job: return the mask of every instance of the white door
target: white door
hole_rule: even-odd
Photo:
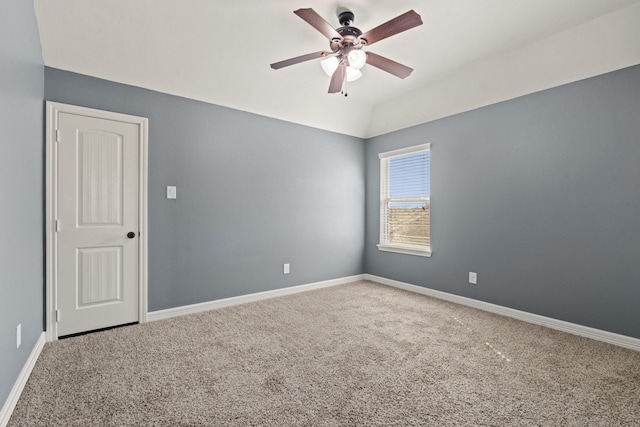
[[[57,335],[60,336],[139,321],[139,254],[140,228],[139,224],[140,134],[139,124],[60,112],[58,116],[57,139],[57,246],[56,255]]]

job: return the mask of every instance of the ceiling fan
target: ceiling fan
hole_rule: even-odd
[[[356,27],[350,26],[354,19],[354,13],[348,10],[342,10],[338,12],[338,17],[341,27],[335,29],[315,11],[310,8],[302,8],[293,12],[329,39],[330,51],[322,50],[271,64],[271,68],[278,69],[313,59],[325,58],[321,64],[326,73],[331,76],[328,93],[334,93],[341,92],[346,96],[345,86],[347,81],[354,81],[362,75],[360,70],[366,63],[403,79],[410,75],[413,69],[404,65],[369,51],[365,52],[363,48],[386,38],[418,26],[423,23],[419,14],[411,10],[388,21],[364,33]]]

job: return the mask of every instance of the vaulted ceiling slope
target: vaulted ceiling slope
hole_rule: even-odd
[[[135,0],[88,1],[84,0],[34,0],[45,65],[123,83],[190,98],[349,135],[369,137],[640,63],[640,0],[412,0],[400,1],[376,0],[320,1],[278,0]],[[420,14],[425,24],[377,43],[370,50],[416,69],[404,80],[365,64],[362,79],[349,84],[349,97],[326,94],[329,80],[316,60],[273,71],[268,64],[288,58],[329,48],[326,38],[293,13],[295,9],[311,7],[337,28],[336,10],[343,6],[355,12],[354,26],[366,31],[412,8]]]

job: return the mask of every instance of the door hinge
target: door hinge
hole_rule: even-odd
[[[56,310],[55,314],[56,320],[56,322],[60,322],[61,318],[61,314],[60,310]]]
[[[55,220],[55,232],[59,232],[61,228],[61,225],[60,220]]]
[[[56,129],[55,132],[55,142],[60,142],[61,140],[61,133],[59,129]]]

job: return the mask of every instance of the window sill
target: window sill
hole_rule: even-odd
[[[380,251],[399,253],[411,255],[427,257],[431,257],[431,249],[423,249],[404,247],[391,245],[381,244],[376,245]]]

